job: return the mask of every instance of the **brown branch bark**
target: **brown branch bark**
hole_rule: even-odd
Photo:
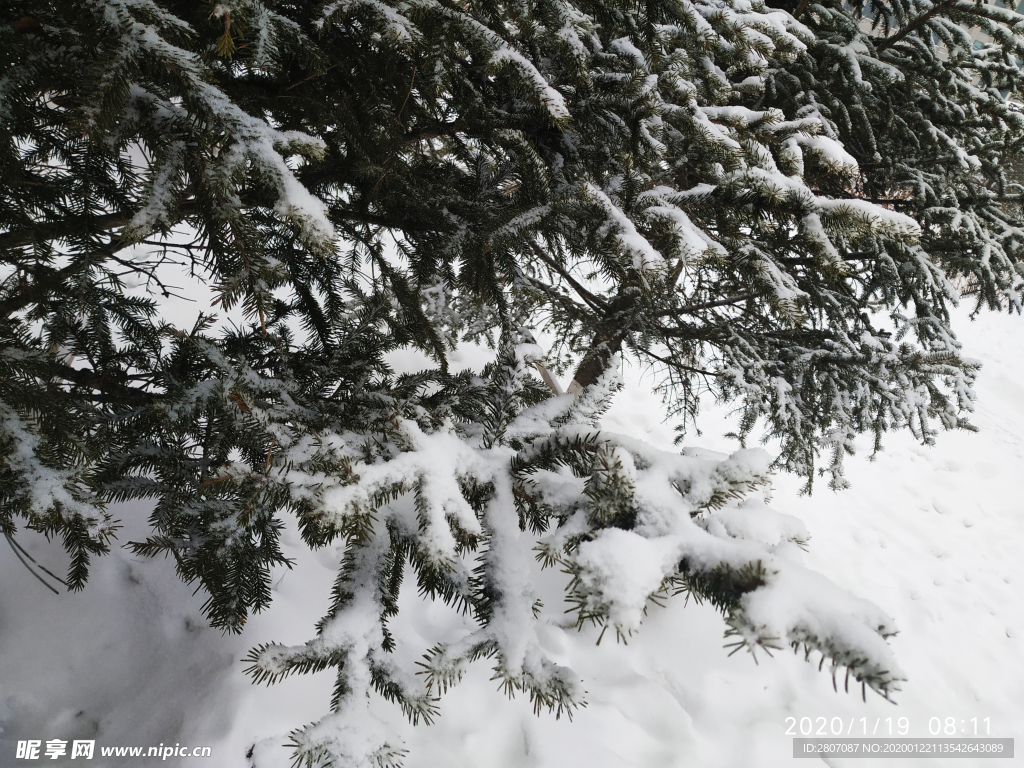
[[[637,301],[636,295],[631,293],[624,295],[620,294],[607,308],[588,351],[579,365],[567,390],[571,394],[578,395],[588,386],[596,381],[606,368],[612,357],[621,350],[622,343],[630,330],[629,324],[623,321],[622,315],[627,314],[632,310]]]
[[[637,299],[633,293],[618,296],[608,307],[603,314],[603,319],[588,351],[579,365],[567,391],[572,394],[579,394],[603,373],[613,355],[619,352],[626,337],[632,329],[629,323],[624,321],[623,315],[629,313],[635,306]],[[667,310],[657,316],[662,317],[678,314],[688,314],[702,310],[725,306],[755,298],[762,294],[748,293],[713,301],[685,306],[676,310]],[[676,332],[669,328],[660,327],[653,329],[667,337],[683,338],[684,334]],[[694,337],[692,332],[686,332],[685,337]]]

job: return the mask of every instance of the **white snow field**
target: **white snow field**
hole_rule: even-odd
[[[900,631],[890,642],[907,679],[893,704],[852,684],[846,694],[841,671],[836,693],[828,670],[791,653],[728,656],[723,646],[724,622],[710,606],[685,605],[681,596],[651,613],[626,646],[608,636],[596,647],[597,629],[565,629],[557,600],[544,609],[551,622],[543,639],[554,661],[571,666],[583,678],[589,704],[569,721],[534,715],[527,699],[506,699],[483,661],[441,700],[441,717],[431,726],[409,726],[395,706],[376,700],[373,711],[405,739],[407,768],[652,768],[678,766],[741,768],[820,766],[821,758],[793,759],[792,736],[805,732],[927,737],[933,732],[1016,737],[1024,731],[1024,318],[984,314],[972,323],[961,309],[955,325],[969,355],[984,362],[978,385],[977,433],[942,433],[935,447],[918,446],[909,434],[889,435],[884,453],[869,463],[866,450],[846,463],[852,489],[836,494],[821,481],[812,497],[798,496],[799,478],[775,476],[771,507],[801,519],[812,535],[803,564],[892,615]],[[275,574],[276,601],[270,610],[251,619],[240,637],[207,628],[201,613],[202,597],[178,581],[171,561],[135,558],[122,548],[96,561],[85,593],[54,595],[33,578],[4,543],[0,554],[0,765],[162,765],[275,768],[289,766],[288,733],[328,711],[332,674],[292,677],[273,687],[251,685],[240,658],[260,642],[303,643],[326,608],[339,556],[337,549],[308,553],[291,527],[285,539],[296,569]],[[661,420],[662,405],[638,370],[626,369],[627,387],[603,422],[605,427],[671,449],[673,433]],[[397,623],[404,658],[416,659],[442,631],[465,621],[443,605],[427,605],[408,587]],[[16,759],[17,741],[95,739],[94,759]],[[99,747],[176,745],[211,746],[211,758],[102,758]],[[1015,765],[1015,760],[974,758],[828,760],[829,767]],[[734,449],[723,410],[711,409],[687,444],[728,452]],[[56,571],[64,567],[60,545],[23,531],[18,539],[38,561]],[[124,523],[119,543],[145,536],[147,510],[137,507],[116,510]],[[559,573],[544,576],[557,590]]]

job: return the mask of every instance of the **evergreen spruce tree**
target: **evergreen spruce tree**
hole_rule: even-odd
[[[799,522],[744,499],[778,467],[839,487],[856,435],[906,427],[927,443],[940,428],[967,427],[977,364],[962,355],[947,310],[965,292],[984,307],[1021,309],[1021,187],[1006,176],[1024,136],[1019,99],[1024,16],[972,0],[760,1],[386,0],[317,1],[13,0],[0,22],[0,526],[12,544],[19,525],[61,538],[71,557],[68,586],[82,588],[92,556],[107,551],[116,532],[110,502],[152,499],[152,534],[135,551],[172,556],[182,578],[202,588],[211,624],[235,633],[271,600],[270,569],[288,563],[279,541],[285,515],[294,515],[308,546],[345,545],[330,611],[304,646],[258,645],[248,667],[258,682],[331,668],[338,678],[329,716],[293,734],[297,761],[346,767],[397,763],[402,747],[365,709],[371,691],[397,703],[414,722],[435,717],[440,696],[472,661],[486,657],[508,693],[525,692],[537,709],[569,714],[584,702],[579,679],[542,651],[533,561],[567,572],[566,596],[580,626],[592,622],[621,636],[637,630],[648,605],[681,590],[721,609],[736,649],[794,648],[888,697],[902,678],[884,639],[895,631],[891,618],[807,572],[785,555],[807,537]],[[738,404],[740,439],[763,430],[782,450],[666,453],[598,429],[625,353],[658,366],[670,416],[692,429],[702,393]],[[476,628],[462,639],[438,638],[417,669],[402,668],[393,652],[404,640],[389,629],[406,572],[424,596],[463,610]],[[217,311],[241,307],[248,322],[228,328],[206,313],[191,327],[176,327],[163,310],[174,256],[215,291]],[[447,356],[461,342],[491,343],[496,358],[485,370],[450,371]],[[395,375],[388,355],[415,348],[432,361],[419,373]],[[533,341],[539,327],[557,341],[546,351]]]

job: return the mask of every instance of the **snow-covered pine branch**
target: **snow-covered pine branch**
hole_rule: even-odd
[[[309,514],[326,530],[353,530],[334,591],[334,604],[312,640],[301,646],[260,645],[250,653],[248,671],[258,681],[274,682],[290,674],[334,669],[338,679],[332,715],[293,734],[297,758],[310,764],[369,766],[396,763],[403,747],[369,711],[367,697],[372,691],[399,704],[413,722],[432,720],[438,714],[438,697],[462,678],[468,664],[486,658],[506,692],[528,694],[536,710],[570,715],[586,701],[579,676],[549,659],[537,632],[547,623],[537,610],[540,600],[560,597],[538,592],[531,560],[566,571],[565,596],[579,627],[593,622],[623,637],[639,630],[644,615],[670,593],[685,591],[722,609],[735,645],[753,653],[791,647],[818,654],[834,676],[839,671],[886,696],[898,689],[901,673],[884,639],[895,632],[892,618],[800,566],[795,555],[808,536],[798,520],[774,512],[746,495],[767,480],[770,457],[762,450],[741,450],[729,456],[694,449],[675,455],[597,428],[594,420],[617,389],[613,368],[577,399],[567,395],[524,407],[523,372],[530,346],[504,344],[482,393],[482,423],[454,418],[431,427],[398,417],[380,434],[319,435],[346,474],[333,484],[303,468],[316,460],[304,446],[282,446],[274,479],[307,499]],[[405,568],[423,594],[467,613],[469,631],[433,638],[417,668],[402,669],[388,652],[406,641],[389,632]],[[495,420],[510,425],[497,434]]]

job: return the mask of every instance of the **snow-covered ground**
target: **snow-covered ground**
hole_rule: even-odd
[[[375,702],[375,710],[401,733],[409,750],[406,767],[465,766],[475,768],[608,768],[674,766],[753,768],[821,764],[792,758],[792,736],[808,726],[862,734],[928,736],[932,717],[966,735],[984,735],[1016,737],[1024,717],[1024,319],[984,314],[974,323],[961,311],[956,326],[969,355],[983,360],[975,422],[982,431],[941,434],[936,447],[917,446],[909,434],[891,435],[879,460],[868,462],[866,451],[846,464],[852,489],[835,495],[822,482],[812,497],[800,497],[798,478],[776,476],[771,506],[802,519],[812,534],[804,564],[893,615],[901,632],[890,641],[908,680],[892,705],[871,693],[862,703],[859,686],[834,692],[830,674],[792,654],[726,656],[722,618],[709,606],[684,605],[681,598],[653,611],[628,645],[558,626],[558,605],[548,606],[552,620],[544,641],[555,660],[573,667],[584,679],[590,705],[569,721],[534,715],[527,700],[504,698],[483,662],[443,699],[437,723],[413,728],[387,702]],[[204,598],[176,580],[172,561],[135,559],[123,549],[96,561],[85,593],[52,595],[19,562],[5,544],[0,555],[0,767],[40,764],[15,758],[17,740],[95,739],[99,746],[209,745],[213,757],[162,761],[167,765],[276,768],[288,765],[287,733],[326,712],[333,680],[330,674],[290,678],[270,688],[250,684],[240,660],[251,647],[265,641],[304,643],[325,610],[338,561],[337,550],[308,553],[292,528],[285,538],[297,567],[277,574],[275,603],[269,611],[250,620],[242,636],[225,636],[205,626],[200,610]],[[603,425],[670,449],[673,435],[639,371],[626,370],[628,385]],[[444,606],[423,604],[410,588],[399,621],[408,654],[426,650],[439,629],[463,620]],[[993,766],[1015,762],[967,759],[831,760],[829,766]],[[733,451],[722,409],[710,409],[692,445]],[[60,547],[26,531],[18,539],[42,564],[63,568]],[[120,542],[139,540],[147,532],[145,508],[117,509],[124,523]],[[114,761],[97,755],[84,765],[146,765],[157,758]]]

